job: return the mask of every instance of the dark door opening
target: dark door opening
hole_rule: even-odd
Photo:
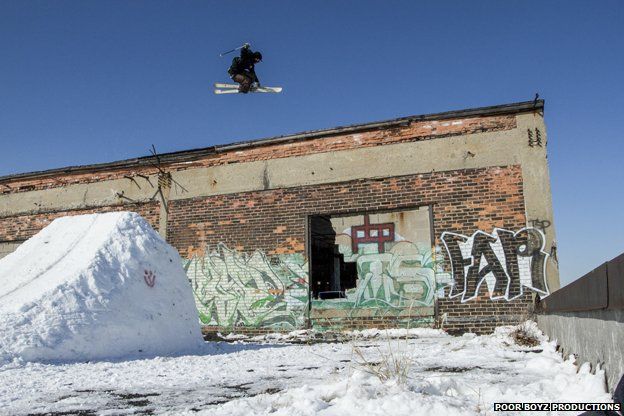
[[[310,268],[311,274],[310,278],[312,299],[322,299],[345,298],[345,290],[356,287],[357,273],[357,267],[355,262],[345,262],[344,257],[339,251],[336,242],[336,233],[331,222],[331,216],[310,216],[310,254],[311,264]]]

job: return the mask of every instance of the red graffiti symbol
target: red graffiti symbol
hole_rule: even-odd
[[[144,273],[144,279],[146,283],[149,287],[154,287],[155,283],[156,277],[155,273],[150,270],[145,270]]]
[[[358,253],[359,249],[359,244],[366,243],[378,243],[378,253],[384,253],[384,243],[394,241],[395,237],[394,223],[390,223],[370,224],[369,215],[365,213],[364,218],[364,225],[356,226],[351,226],[352,248],[353,253]]]

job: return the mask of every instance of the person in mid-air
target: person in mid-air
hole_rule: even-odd
[[[240,84],[239,88],[239,92],[244,93],[248,93],[252,88],[256,88],[260,85],[254,66],[262,60],[262,55],[259,51],[253,52],[251,49],[249,44],[245,44],[241,49],[240,56],[234,58],[228,72],[232,80]]]

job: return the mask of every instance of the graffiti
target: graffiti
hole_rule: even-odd
[[[551,226],[551,222],[548,220],[546,220],[534,219],[529,221],[532,227],[537,228],[539,228],[544,234],[547,228]]]
[[[155,283],[156,277],[155,273],[150,270],[145,270],[144,273],[144,280],[146,284],[150,287],[154,287]]]
[[[452,283],[448,296],[452,298],[460,297],[463,303],[476,298],[484,282],[486,283],[491,299],[513,300],[521,296],[525,287],[543,295],[549,294],[545,278],[545,264],[548,254],[544,251],[545,239],[542,232],[535,228],[524,228],[515,233],[507,230],[495,228],[491,235],[478,230],[470,237],[445,231],[441,237],[449,257],[452,271]]]
[[[527,129],[528,141],[528,143],[530,147],[535,147],[537,146],[542,147],[542,142],[541,131],[537,128],[535,128],[535,135],[534,137],[533,132],[531,129]]]
[[[328,292],[312,291],[311,309],[312,317],[371,317],[375,316],[394,317],[398,320],[413,316],[426,316],[433,313],[434,300],[437,289],[434,254],[432,250],[430,226],[430,212],[427,206],[412,209],[388,212],[358,214],[332,217],[326,223],[320,220],[312,224],[319,243],[329,255],[312,256],[313,265],[319,265],[312,273],[314,287],[323,286]],[[333,267],[323,266],[329,262]],[[332,296],[321,296],[329,292]]]
[[[184,267],[191,282],[200,314],[200,319],[203,324],[227,327],[239,326],[272,327],[290,329],[302,326],[308,304],[307,263],[302,254],[284,254],[277,256],[267,257],[262,251],[256,251],[250,255],[229,249],[223,244],[219,244],[211,251],[207,248],[204,253],[197,253],[187,260]]]
[[[376,243],[378,247],[378,253],[384,253],[384,243],[395,241],[395,236],[394,223],[370,224],[369,215],[365,213],[364,218],[364,225],[356,226],[351,227],[352,251],[358,253],[360,244],[371,243]]]
[[[442,234],[440,247],[432,247],[427,227],[426,212],[418,215],[403,211],[396,222],[388,213],[373,225],[366,214],[362,225],[362,216],[341,218],[316,230],[323,254],[313,258],[321,259],[316,283],[325,287],[315,293],[331,293],[333,296],[310,296],[308,263],[303,254],[286,254],[268,255],[258,250],[251,253],[230,249],[224,244],[191,252],[184,266],[193,289],[202,324],[229,328],[241,326],[283,329],[303,328],[306,320],[380,316],[411,320],[410,308],[418,308],[418,318],[426,319],[432,312],[436,297],[456,298],[463,302],[471,301],[486,292],[490,299],[511,301],[520,297],[529,290],[543,296],[550,294],[545,279],[545,263],[549,255],[544,251],[545,239],[540,228],[528,227],[516,232],[495,228],[491,234],[479,230],[470,236],[448,232]],[[146,270],[145,280],[148,285],[155,283],[155,275]],[[409,241],[399,234],[401,230],[419,241]],[[340,233],[331,234],[339,224],[345,225]]]
[[[315,308],[335,308],[339,309],[362,308],[403,308],[432,305],[435,291],[435,282],[434,263],[430,248],[407,241],[398,241],[387,245],[392,247],[385,252],[376,252],[378,246],[376,242],[360,247],[360,252],[352,252],[351,236],[345,234],[339,234],[336,238],[340,253],[344,256],[345,262],[355,262],[357,267],[357,276],[356,287],[345,290],[345,298],[312,301]]]

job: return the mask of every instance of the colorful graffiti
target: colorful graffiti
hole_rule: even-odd
[[[308,306],[307,262],[302,254],[285,254],[269,257],[261,251],[255,251],[250,255],[229,249],[223,244],[219,244],[212,250],[206,249],[204,253],[192,256],[184,266],[190,280],[203,324],[227,327],[242,326],[261,327],[271,327],[291,329],[303,326],[305,314]]]
[[[540,229],[528,227],[516,232],[495,228],[491,235],[478,230],[470,237],[450,232],[444,232],[441,237],[451,263],[452,282],[448,296],[452,298],[461,297],[461,302],[466,302],[476,298],[484,281],[487,286],[491,299],[513,300],[523,295],[523,287],[537,292],[541,297],[549,294],[545,274],[545,264],[548,254],[544,252],[545,238]]]
[[[406,308],[433,305],[435,290],[435,280],[434,263],[430,248],[407,241],[385,242],[385,251],[379,252],[377,241],[366,244],[358,243],[359,250],[354,254],[351,236],[346,234],[338,234],[335,239],[345,262],[355,262],[357,266],[357,276],[356,287],[345,290],[345,298],[321,300],[312,300],[312,306],[316,308],[334,308],[339,309],[362,308]]]
[[[378,253],[383,253],[385,250],[385,242],[393,242],[395,239],[395,223],[389,223],[371,224],[370,219],[368,214],[364,214],[364,225],[351,226],[352,252],[359,252],[359,244],[370,243],[376,243],[378,246]]]
[[[462,303],[476,299],[485,285],[490,299],[508,301],[519,298],[527,289],[544,296],[549,294],[545,276],[545,265],[548,255],[544,250],[545,239],[541,230],[529,226],[516,232],[495,228],[491,234],[478,230],[470,236],[448,232],[442,233],[441,238],[444,248],[438,247],[433,252],[427,237],[418,242],[406,241],[388,221],[373,225],[366,217],[363,226],[353,225],[331,238],[327,249],[336,248],[332,253],[335,262],[333,272],[332,279],[339,278],[344,271],[354,286],[344,289],[339,297],[309,299],[309,272],[307,260],[303,254],[284,254],[269,256],[260,250],[250,254],[230,249],[224,243],[194,254],[183,264],[190,280],[203,324],[224,327],[272,327],[278,329],[294,329],[303,327],[308,317],[394,316],[399,317],[412,316],[407,312],[412,308],[418,308],[421,317],[432,315],[435,298],[441,297],[458,298]],[[155,279],[146,275],[146,284],[152,283]],[[308,314],[311,306],[313,316]]]

